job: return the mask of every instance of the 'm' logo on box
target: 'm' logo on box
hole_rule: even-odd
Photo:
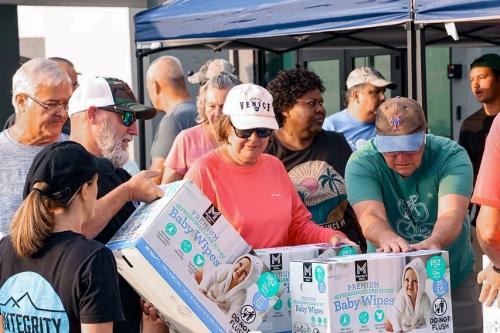
[[[355,277],[356,281],[367,281],[368,279],[368,268],[367,261],[365,260],[361,260],[359,261],[355,261]]]
[[[306,282],[312,282],[312,263],[303,263],[303,281]]]
[[[204,219],[211,225],[212,225],[220,218],[221,214],[214,206],[212,203],[209,207],[203,214]]]
[[[282,254],[280,253],[271,253],[270,256],[270,267],[271,271],[280,270],[282,270]]]

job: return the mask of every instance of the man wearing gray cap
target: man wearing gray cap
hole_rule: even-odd
[[[385,100],[385,88],[396,89],[396,84],[392,82],[385,80],[381,73],[370,67],[360,67],[355,69],[350,73],[346,82],[347,90],[345,94],[346,109],[327,117],[324,122],[323,129],[343,133],[353,151],[355,151],[360,148],[370,139],[375,136],[375,113],[380,104]]]
[[[370,140],[364,149],[359,150],[351,156],[346,169],[346,180],[348,199],[352,205],[367,241],[368,251],[393,252],[406,252],[410,250],[433,249],[443,249],[449,252],[450,259],[453,323],[455,332],[482,332],[482,319],[481,308],[478,301],[479,291],[473,270],[474,256],[470,240],[470,222],[467,209],[472,190],[472,166],[465,150],[453,141],[443,137],[426,134],[427,125],[422,107],[412,99],[399,97],[392,98],[381,104],[376,115],[376,137]]]

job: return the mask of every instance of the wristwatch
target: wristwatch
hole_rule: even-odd
[[[499,273],[500,273],[500,268],[496,267],[492,262],[491,265],[491,266],[494,272]]]

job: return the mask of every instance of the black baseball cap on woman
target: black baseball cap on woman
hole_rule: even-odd
[[[98,172],[98,159],[90,153],[81,145],[73,141],[64,141],[49,145],[40,151],[35,157],[27,175],[23,194],[23,198],[27,197],[31,191],[36,190],[67,207],[71,200],[84,184],[89,182]],[[33,189],[33,186],[38,182],[43,182],[49,185],[46,190]]]

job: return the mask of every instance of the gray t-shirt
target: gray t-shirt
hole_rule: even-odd
[[[196,121],[197,112],[196,105],[192,99],[178,104],[177,106],[162,118],[158,127],[151,150],[151,156],[153,157],[166,158],[173,144],[175,138],[182,130],[193,127],[197,124]]]
[[[43,149],[46,145],[33,146],[21,144],[12,138],[7,129],[0,133],[0,151],[2,155],[0,159],[0,239],[4,236],[10,233],[9,228],[12,216],[17,210],[21,204],[23,199],[23,191],[26,177],[33,160],[37,153]],[[62,134],[59,140],[62,141],[68,139],[67,135]]]

